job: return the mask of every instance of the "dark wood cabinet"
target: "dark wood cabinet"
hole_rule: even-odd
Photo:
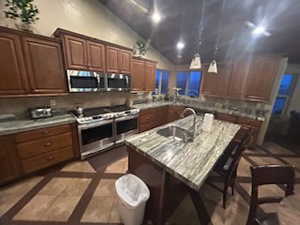
[[[98,43],[89,41],[87,43],[88,61],[88,66],[90,70],[94,71],[105,72],[106,57],[105,54],[105,46],[106,45]]]
[[[202,94],[207,96],[218,97],[222,97],[227,96],[227,93],[228,89],[227,89],[232,70],[232,65],[233,64],[230,63],[226,64],[222,64],[218,65],[218,74],[210,73],[207,71],[208,67],[205,67],[203,75],[201,91]]]
[[[4,31],[0,31],[0,65],[1,63],[0,70],[1,81],[0,84],[0,95],[14,95],[25,94],[29,92],[26,71],[25,67],[25,63],[23,60],[23,54],[20,36],[16,34],[10,33]]]
[[[143,132],[154,128],[174,121],[178,119],[180,119],[180,115],[184,109],[186,107],[182,106],[161,106],[163,107],[159,107],[142,110],[140,113],[138,122],[139,126],[139,132]]]
[[[131,61],[132,55],[130,51],[124,50],[119,50],[118,53],[118,62],[119,72],[123,74],[130,74],[131,72]]]
[[[228,97],[236,99],[244,99],[246,84],[247,79],[249,72],[251,62],[251,58],[241,58],[233,61],[231,77],[230,77],[228,85]]]
[[[156,64],[151,62],[146,61],[145,64],[145,91],[151,91],[155,90],[155,78]]]
[[[87,45],[87,41],[84,39],[68,35],[65,35],[64,38],[65,51],[66,65],[67,68],[70,69],[84,70],[88,69]]]
[[[1,144],[0,152],[0,184],[13,180],[20,176],[19,165],[19,161],[17,157],[16,151],[15,136],[13,135],[9,135],[5,136],[0,136],[0,146]]]
[[[247,79],[247,86],[245,96],[246,98],[251,100],[258,101],[268,102],[270,99],[272,90],[276,77],[279,76],[279,70],[281,58],[273,56],[256,56],[252,61]]]
[[[36,93],[61,93],[66,92],[66,78],[63,67],[63,61],[61,51],[61,46],[57,41],[43,40],[39,38],[24,37],[23,40],[25,57],[27,65],[29,81],[30,81],[31,92]]]
[[[107,68],[107,72],[112,73],[117,73],[119,72],[118,57],[118,53],[119,49],[114,47],[107,46],[106,49],[106,54]]]
[[[135,91],[142,91],[144,90],[145,78],[145,62],[142,60],[133,59],[131,63],[132,64],[131,69],[131,89]]]

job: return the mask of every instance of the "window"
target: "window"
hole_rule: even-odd
[[[280,82],[280,86],[278,94],[273,108],[273,115],[280,115],[283,113],[290,96],[293,85],[292,86],[294,79],[294,75],[288,74],[284,74],[286,75],[283,75],[281,80]]]
[[[203,72],[197,71],[193,71],[189,72],[177,72],[176,87],[181,89],[178,91],[179,95],[184,95],[188,96],[193,97],[199,96],[202,73]]]
[[[165,70],[156,70],[156,89],[158,90],[158,94],[167,94],[168,90],[168,86],[169,72]]]

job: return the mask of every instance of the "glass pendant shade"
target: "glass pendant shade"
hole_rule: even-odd
[[[201,69],[202,66],[201,61],[200,55],[197,53],[198,54],[194,54],[196,55],[194,56],[190,65],[190,70],[194,70]]]
[[[210,64],[208,70],[209,73],[213,73],[217,74],[218,73],[217,69],[217,65],[216,60],[213,60]]]

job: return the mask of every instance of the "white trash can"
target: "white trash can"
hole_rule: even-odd
[[[126,225],[140,225],[143,223],[144,213],[146,203],[150,196],[150,191],[146,185],[141,179],[136,176],[132,174],[128,174],[121,177],[116,181],[115,186],[117,194],[119,198],[118,203],[118,209],[122,222]]]

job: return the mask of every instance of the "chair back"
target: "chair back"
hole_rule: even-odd
[[[270,197],[264,198],[258,198],[258,190],[259,186],[271,184],[285,185],[285,197],[294,193],[295,175],[295,171],[294,167],[290,166],[272,165],[266,165],[264,166],[260,166],[250,167],[251,171],[252,179],[252,189],[251,196],[250,209],[248,217],[247,225],[253,225],[256,220],[256,211],[259,204],[272,203],[279,202],[283,198],[274,198]]]

